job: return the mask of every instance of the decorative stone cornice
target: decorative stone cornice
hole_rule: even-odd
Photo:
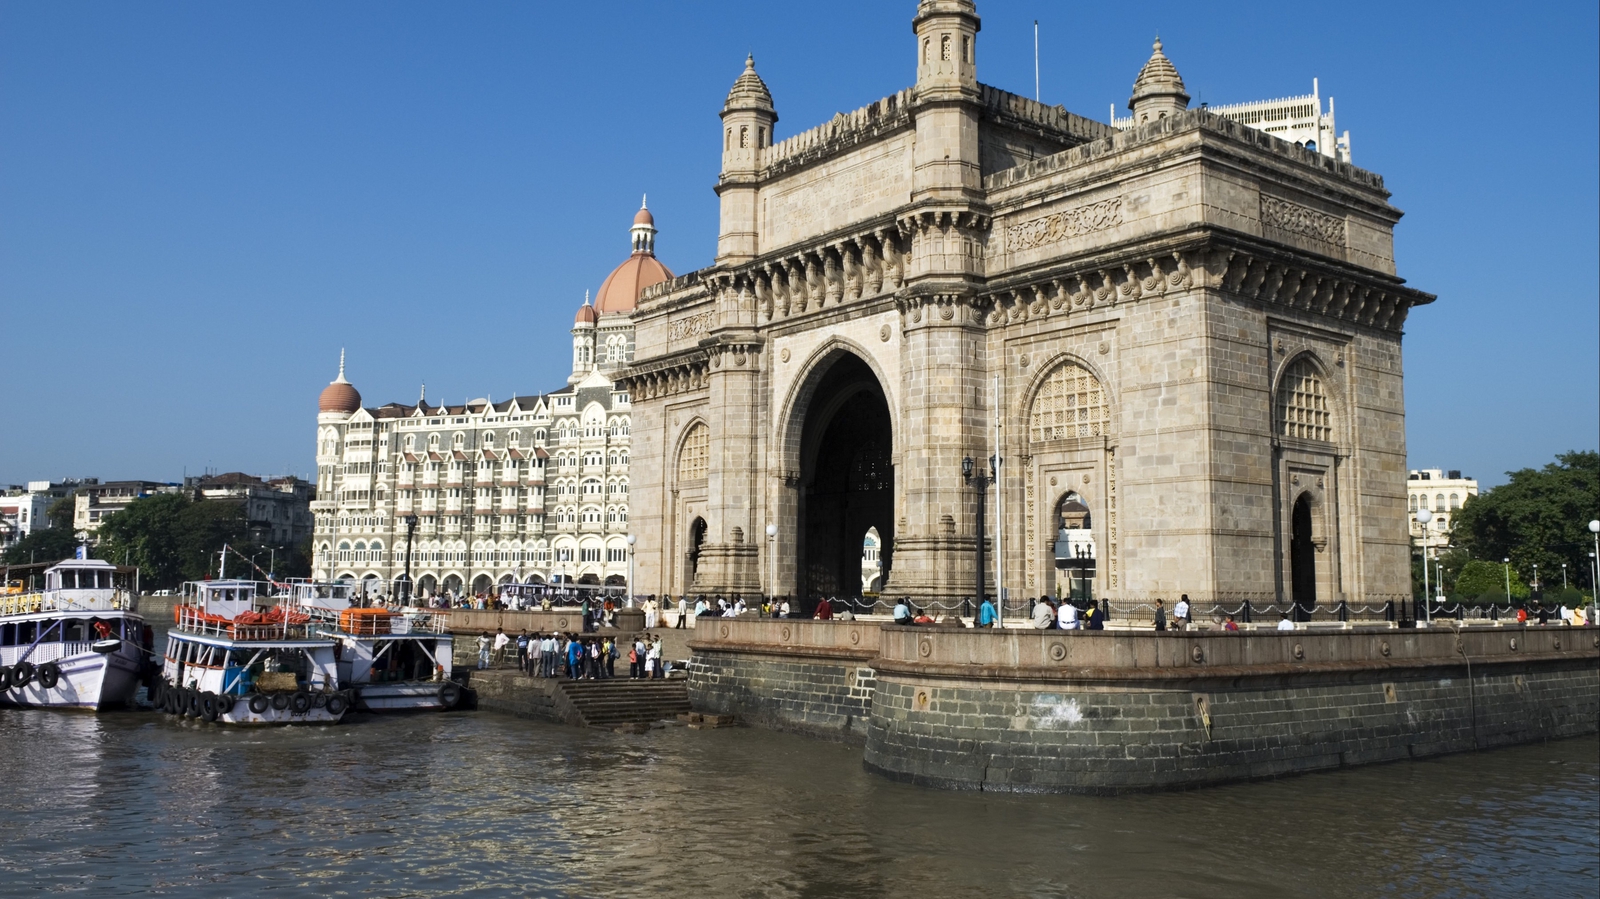
[[[631,367],[617,381],[632,393],[634,401],[662,398],[702,390],[708,386],[709,354],[702,348],[652,360]]]
[[[1159,252],[1135,249],[1120,256],[1093,260],[1076,271],[1053,271],[1045,276],[1021,280],[984,293],[990,311],[983,324],[991,328],[1023,323],[1036,318],[1056,317],[1158,297],[1195,288],[1216,289],[1247,300],[1329,317],[1348,324],[1398,332],[1410,307],[1433,302],[1434,296],[1404,286],[1304,258],[1292,257],[1271,248],[1229,245],[1213,239]]]

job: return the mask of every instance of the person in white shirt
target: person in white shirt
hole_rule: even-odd
[[[688,603],[686,595],[680,595],[678,602],[678,619],[674,628],[686,628],[688,616]]]
[[[1065,630],[1078,630],[1079,623],[1078,610],[1072,602],[1063,600],[1060,604],[1057,617],[1059,628]]]
[[[1190,607],[1187,595],[1183,594],[1173,610],[1173,629],[1181,631],[1186,629],[1190,623]]]
[[[1043,597],[1035,604],[1032,619],[1032,626],[1037,629],[1049,629],[1056,616],[1056,610],[1052,608],[1048,597]]]
[[[1295,630],[1295,625],[1286,613],[1281,616],[1280,622],[1277,625],[1276,629],[1280,631],[1290,631]]]
[[[658,624],[657,613],[654,601],[648,598],[643,604],[643,608],[646,628],[651,629],[655,628]]]
[[[781,602],[779,606],[779,618],[790,618],[791,606],[786,596]]]

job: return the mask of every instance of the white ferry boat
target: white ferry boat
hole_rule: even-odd
[[[260,585],[251,580],[221,580],[186,583],[184,602],[174,608],[175,626],[168,632],[162,673],[153,700],[157,709],[179,716],[232,725],[337,723],[350,708],[351,696],[338,688],[335,641],[312,631],[309,616],[287,604],[274,604],[261,597]]]
[[[463,687],[451,680],[453,637],[447,631],[448,614],[422,608],[362,608],[353,598],[353,586],[347,582],[321,583],[295,581],[285,585],[291,606],[309,617],[312,632],[336,641],[338,687],[351,692],[356,710],[367,711],[447,710],[456,707],[463,698]]]
[[[0,594],[0,705],[97,710],[129,707],[145,671],[150,632],[136,610],[136,593],[116,585],[117,568],[108,561],[70,558],[45,570],[43,591]]]

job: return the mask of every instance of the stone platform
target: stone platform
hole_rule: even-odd
[[[1101,793],[1188,787],[1587,734],[1600,729],[1600,627],[1506,627],[1422,630],[1367,626],[1342,630],[1233,633],[1082,632],[883,627],[854,623],[732,620],[696,633],[688,689],[696,709],[739,716],[752,723],[860,742],[866,768],[895,779],[950,789]]]

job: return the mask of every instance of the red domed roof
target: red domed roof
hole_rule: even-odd
[[[598,316],[595,308],[586,302],[578,311],[575,317],[575,324],[596,324]]]
[[[595,299],[594,308],[602,314],[629,313],[636,308],[638,299],[643,289],[673,278],[673,274],[652,254],[645,252],[636,252],[615,269],[603,282]]]
[[[319,412],[353,413],[361,408],[361,398],[359,392],[346,380],[344,370],[344,354],[342,350],[337,378],[323,389],[319,397]]]
[[[653,216],[647,208],[642,207],[636,214],[633,220],[633,225],[643,225],[654,226]]]

